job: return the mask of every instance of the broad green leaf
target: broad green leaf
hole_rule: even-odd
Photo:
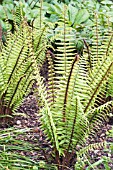
[[[50,19],[51,22],[54,23],[52,22],[57,22],[59,18],[56,14],[51,14]]]
[[[80,10],[79,10],[77,14],[74,22],[75,22],[74,25],[75,28],[77,24],[78,25],[88,20],[89,16],[89,14],[87,10],[86,9],[82,9]]]
[[[2,5],[0,5],[0,19],[4,19],[5,17],[5,13]]]
[[[61,11],[62,10],[58,9],[59,8],[55,5],[53,5],[51,4],[48,9],[47,11],[49,14],[53,14],[60,15]]]
[[[113,3],[113,2],[109,0],[105,0],[100,3],[107,5],[105,4],[112,5]]]
[[[73,24],[74,24],[75,19],[78,12],[78,9],[70,4],[68,8],[69,8],[68,11],[69,22],[70,20],[72,25]]]

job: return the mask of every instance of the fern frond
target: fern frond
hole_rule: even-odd
[[[54,67],[56,75],[55,82],[57,91],[57,95],[56,100],[59,104],[59,108],[61,104],[61,110],[64,102],[64,100],[65,92],[67,84],[68,79],[68,75],[69,75],[72,64],[73,61],[76,55],[75,50],[73,45],[74,43],[74,35],[72,31],[67,26],[64,32],[63,26],[62,28],[61,26],[57,31],[56,37],[59,36],[58,38],[59,44],[57,41],[56,43],[57,47],[54,62]],[[65,36],[65,41],[64,39]]]
[[[36,77],[38,81],[37,82],[39,96],[43,103],[43,107],[44,106],[41,110],[40,112],[41,118],[42,126],[41,126],[47,136],[47,137],[58,151],[61,152],[59,146],[58,139],[56,131],[56,128],[53,117],[52,118],[52,113],[50,109],[49,104],[47,101],[47,95],[46,91],[44,87],[44,85],[42,81],[39,73],[39,69],[36,67],[36,63],[35,62],[35,67]]]
[[[36,61],[37,57],[35,55],[34,51],[32,47],[33,47],[33,43],[32,38],[29,37],[29,48],[32,61],[32,65],[34,69],[34,77],[37,81],[37,84],[36,82],[38,89],[37,98],[40,98],[40,102],[44,105],[43,106],[40,110],[40,114],[41,118],[40,118],[42,126],[41,124],[41,126],[47,136],[47,137],[51,142],[54,146],[56,150],[60,152],[59,143],[58,144],[58,139],[56,131],[56,127],[52,116],[51,110],[49,106],[49,104],[47,100],[47,92],[43,82],[43,78],[40,75],[40,68],[38,64],[37,66],[37,59]]]
[[[44,62],[46,50],[48,41],[47,37],[48,27],[49,26],[45,25],[44,26],[40,28],[37,28],[33,27],[32,30],[33,35],[32,33],[33,43],[34,49],[36,56],[38,64],[39,62],[41,66],[43,62]]]
[[[85,113],[93,107],[95,102],[96,102],[97,100],[98,106],[100,102],[99,101],[98,96],[101,91],[101,95],[100,97],[102,96],[103,98],[102,93],[104,96],[104,94],[106,90],[106,84],[108,79],[113,66],[112,59],[112,53],[109,57],[105,57],[103,61],[98,63],[98,66],[95,67],[89,77],[88,82],[87,82],[89,87],[90,87],[89,97],[85,100],[85,107],[84,111]]]
[[[107,88],[106,96],[108,97],[109,96],[113,97],[113,72],[111,70],[111,74],[108,81]]]
[[[53,60],[53,58],[54,60],[53,55],[51,51],[47,51],[46,58],[47,56],[48,66],[48,88],[47,86],[48,90],[47,89],[48,93],[48,103],[53,104],[54,104],[56,96],[56,92],[55,77],[55,73]]]
[[[96,31],[92,34],[94,34],[93,39],[94,39],[92,43],[93,48],[92,48],[91,52],[92,56],[92,62],[94,66],[98,63],[99,57],[102,57],[103,51],[100,51],[101,47],[102,38],[101,40],[102,37],[101,34],[102,36],[101,29],[100,30],[98,20],[98,16],[96,13],[95,16],[96,21],[94,26],[95,30],[93,31]]]
[[[81,145],[85,138],[86,133],[87,135],[88,125],[87,119],[84,115],[84,114],[81,103],[80,104],[80,99],[77,97],[75,97],[73,104],[74,105],[70,105],[70,111],[69,113],[67,109],[66,111],[65,120],[64,122],[63,119],[62,110],[58,110],[58,107],[56,107],[51,110],[53,114],[53,117],[55,121],[56,127],[57,127],[56,132],[58,136],[59,143],[60,149],[61,147],[63,151],[65,150],[70,151],[68,150],[73,150],[75,146],[79,143]],[[55,104],[54,106],[56,106]]]
[[[87,156],[89,151],[93,150],[100,149],[106,146],[106,141],[102,142],[101,142],[90,144],[87,146],[83,148],[78,151],[77,156],[78,158],[84,156],[82,155],[86,155]]]
[[[24,20],[23,11],[23,7],[21,1],[16,8],[16,9],[13,13],[13,18],[14,30],[18,30],[19,28],[20,26],[21,28],[21,25]]]
[[[94,136],[97,132],[98,130],[99,132],[100,126],[104,123],[102,122],[107,122],[109,119],[109,113],[111,112],[113,104],[113,101],[110,101],[106,103],[94,109],[93,109],[89,111],[91,112],[87,113],[87,117],[89,122],[89,130],[90,128],[89,133],[89,139],[92,135],[94,138]]]
[[[71,106],[71,110],[70,108],[69,113],[67,120],[66,124],[67,132],[66,130],[67,138],[69,138],[70,139],[68,147],[68,152],[71,148],[73,150],[74,148],[77,144],[82,145],[84,141],[85,137],[87,134],[89,130],[88,125],[88,121],[84,114],[83,109],[83,107],[81,103],[80,104],[80,100],[78,96],[75,101],[74,99],[73,105],[75,102],[75,105]],[[69,115],[70,115],[72,116],[69,117]],[[74,109],[74,113],[73,111]]]

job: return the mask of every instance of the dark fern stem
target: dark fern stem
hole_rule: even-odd
[[[65,123],[66,119],[66,114],[65,116],[66,112],[65,114],[67,101],[69,87],[71,77],[75,63],[79,60],[79,56],[78,53],[75,57],[73,62],[71,68],[68,79],[66,88],[64,100],[63,109],[63,120]]]

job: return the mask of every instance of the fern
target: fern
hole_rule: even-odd
[[[43,62],[45,58],[45,53],[47,45],[47,37],[46,39],[47,26],[41,27],[43,28],[35,28],[33,23],[31,27],[31,25],[27,23],[26,19],[24,18],[23,7],[21,3],[20,3],[14,12],[13,16],[14,26],[14,32],[12,33],[9,28],[8,19],[6,20],[7,32],[6,40],[5,45],[1,46],[0,57],[0,114],[4,117],[3,115],[12,115],[13,112],[19,107],[22,102],[24,98],[29,92],[31,88],[33,83],[36,81],[33,75],[34,75],[34,68],[32,58],[32,54],[34,54],[38,66],[41,67]]]
[[[29,87],[28,89],[31,87],[32,83],[30,83],[32,79],[31,72],[32,74],[32,67],[29,67],[31,62],[31,60],[29,56],[28,42],[28,38],[26,37],[30,36],[28,30],[26,26],[25,29],[19,30],[12,35],[12,36],[6,43],[3,47],[0,54],[0,63],[1,71],[0,69],[1,80],[0,93],[1,103],[1,107],[3,106],[7,108],[9,108],[13,111],[17,108],[20,103],[27,92],[27,87]],[[23,24],[22,28],[24,26],[24,22]]]
[[[86,48],[81,57],[75,53],[75,49],[74,45],[75,37],[73,29],[69,28],[66,23],[66,21],[60,23],[60,26],[56,30],[55,37],[57,41],[56,42],[57,47],[55,53],[56,54],[47,53],[48,65],[48,84],[47,89],[43,84],[42,79],[39,74],[39,68],[34,66],[36,68],[36,75],[38,87],[38,99],[40,96],[43,106],[40,113],[41,117],[41,127],[45,133],[48,140],[50,140],[54,148],[55,160],[58,165],[59,169],[70,165],[71,161],[76,162],[76,157],[79,152],[77,148],[85,147],[84,146],[88,138],[93,137],[100,128],[104,121],[108,121],[109,115],[113,105],[113,101],[106,102],[105,98],[106,90],[106,86],[113,69],[112,35],[112,31],[108,29],[108,32],[105,32],[103,36],[98,28],[101,25],[98,25],[97,16],[96,18],[96,24],[93,29],[96,29],[92,45],[93,46],[89,48],[86,43]],[[94,144],[89,146],[86,150],[88,150],[94,146],[98,144]],[[85,148],[79,153],[86,153]],[[99,146],[102,144],[97,145]]]

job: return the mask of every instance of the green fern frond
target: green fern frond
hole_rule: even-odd
[[[103,50],[101,50],[101,47],[102,43],[101,45],[102,41],[102,33],[100,27],[99,29],[100,26],[98,22],[98,16],[99,15],[95,14],[95,19],[96,19],[94,27],[94,28],[93,32],[94,30],[93,35],[94,35],[93,38],[92,46],[93,46],[91,50],[92,58],[92,63],[94,66],[99,62],[97,61],[101,59],[100,58],[98,58],[103,56]]]
[[[56,108],[54,108],[51,110],[56,126],[57,129],[56,130],[57,136],[58,134],[59,145],[62,150],[62,151],[66,150],[68,151],[74,149],[74,148],[78,143],[80,144],[84,144],[82,143],[85,136],[87,134],[88,126],[87,118],[84,115],[84,114],[81,103],[80,102],[79,98],[76,98],[74,101],[74,105],[69,106],[71,107],[70,112],[65,112],[67,113],[65,119],[65,121],[63,121],[63,118],[62,111],[61,111]]]
[[[47,56],[48,66],[48,88],[47,86],[48,90],[47,89],[48,93],[48,103],[53,104],[54,104],[57,92],[56,94],[55,76],[55,73],[53,60],[53,58],[54,60],[53,55],[51,51],[47,51],[46,58]]]
[[[47,93],[46,88],[44,84],[43,79],[40,75],[40,67],[37,63],[37,57],[35,55],[34,51],[32,47],[33,45],[32,38],[29,37],[29,45],[30,53],[32,61],[32,65],[34,69],[33,68],[34,72],[34,79],[38,80],[37,81],[38,92],[36,94],[37,98],[40,98],[40,102],[44,105],[43,106],[40,110],[40,114],[41,118],[40,118],[42,126],[41,124],[41,126],[47,136],[47,137],[51,142],[54,146],[56,150],[57,151],[61,152],[59,147],[58,138],[56,132],[56,128],[52,115],[50,107],[49,107],[50,105],[47,100],[47,95],[48,97]]]
[[[73,150],[74,148],[77,144],[82,145],[84,141],[85,137],[87,134],[89,130],[88,125],[88,121],[84,114],[83,109],[83,107],[81,103],[80,104],[80,100],[78,96],[74,101],[73,104],[74,104],[69,111],[69,113],[67,115],[66,130],[67,128],[66,133],[68,140],[70,139],[68,146],[68,152],[71,148]],[[70,115],[72,116],[69,116]]]
[[[55,62],[54,67],[54,68],[56,75],[56,83],[55,81],[57,92],[57,96],[56,101],[59,102],[59,106],[61,105],[62,108],[63,103],[60,103],[64,101],[64,97],[67,84],[68,76],[69,75],[72,64],[73,61],[76,55],[74,47],[74,35],[71,29],[67,27],[65,28],[67,29],[63,29],[63,27],[61,27],[57,30],[56,38],[57,36],[59,37],[58,40],[60,42],[56,42],[57,47],[54,62]]]
[[[47,51],[48,38],[47,40],[48,27],[49,26],[45,25],[43,26],[40,28],[41,27],[36,27],[36,29],[33,25],[32,32],[33,43],[35,54],[36,54],[37,62],[40,63],[41,66],[44,61],[46,57],[45,58],[46,49]]]
[[[45,89],[44,86],[43,82],[40,76],[38,67],[36,67],[36,63],[35,62],[35,67],[36,77],[38,81],[37,80],[38,92],[39,94],[38,95],[42,101],[43,102],[43,106],[44,106],[41,110],[40,112],[42,125],[41,126],[47,136],[47,139],[49,139],[56,149],[60,152],[61,152],[59,146],[58,139],[56,131],[56,128],[53,117],[52,118],[52,113],[49,106],[50,105],[47,101],[47,94]]]
[[[54,120],[55,120],[57,129],[57,133],[59,137],[59,141],[62,141],[58,144],[60,144],[60,149],[61,147],[64,151],[64,148],[67,148],[68,151],[71,147],[71,149],[77,145],[78,142],[79,144],[84,141],[81,139],[84,139],[86,134],[87,134],[88,126],[87,118],[85,116],[84,118],[84,113],[82,109],[83,106],[82,105],[80,102],[79,96],[77,99],[76,96],[78,95],[75,95],[74,90],[77,84],[76,79],[78,75],[80,81],[81,77],[79,73],[80,69],[80,67],[78,63],[78,54],[73,61],[70,72],[68,78],[66,87],[62,87],[62,92],[61,89],[57,89],[61,92],[60,93],[64,94],[63,98],[62,99],[64,103],[61,103],[61,97],[60,100],[57,99],[58,94],[56,97],[56,101],[51,111],[52,111]],[[76,91],[81,94],[81,88],[80,91]],[[83,75],[83,71],[81,69],[81,71]],[[61,131],[61,130],[63,126],[63,131]],[[79,87],[83,86],[84,88],[83,84]],[[79,90],[78,87],[77,85],[77,89]],[[79,83],[78,85],[80,85]],[[80,96],[81,98],[81,95]]]
[[[20,29],[17,30],[19,31],[14,32],[14,34],[6,43],[3,47],[0,54],[0,74],[1,78],[0,91],[1,91],[0,95],[1,101],[1,105],[0,107],[4,107],[9,108],[13,111],[19,106],[22,101],[24,97],[27,93],[32,85],[33,81],[32,72],[33,74],[33,69],[31,63],[31,59],[29,55],[29,47],[28,45],[29,41],[28,37],[31,36],[27,25],[24,21]]]
[[[106,145],[106,141],[102,142],[101,142],[90,144],[87,146],[79,150],[78,154],[77,155],[78,158],[83,156],[84,155],[88,155],[88,152],[92,150],[94,150],[105,147]]]
[[[100,93],[101,92],[104,96],[104,94],[106,91],[106,84],[108,79],[113,66],[112,59],[112,54],[110,54],[109,57],[106,57],[102,60],[104,61],[98,62],[98,66],[95,67],[87,80],[89,81],[87,81],[89,88],[90,86],[89,96],[86,100],[85,103],[85,107],[84,111],[85,113],[92,108],[96,101],[97,101],[98,105],[100,104],[98,97],[98,96]],[[100,97],[101,99],[101,96]]]
[[[21,26],[22,22],[25,20],[23,14],[24,13],[23,10],[23,6],[21,2],[20,2],[13,13],[13,18],[14,30],[18,30]]]
[[[106,96],[108,97],[109,96],[113,97],[113,72],[111,72],[110,78],[109,78],[107,86],[107,91]]]
[[[94,109],[93,109],[89,111],[91,112],[87,113],[87,117],[89,122],[89,139],[92,135],[94,138],[94,134],[95,135],[98,130],[99,132],[100,126],[104,123],[102,122],[107,122],[109,119],[109,115],[112,109],[113,103],[113,101],[110,101],[106,103]]]

